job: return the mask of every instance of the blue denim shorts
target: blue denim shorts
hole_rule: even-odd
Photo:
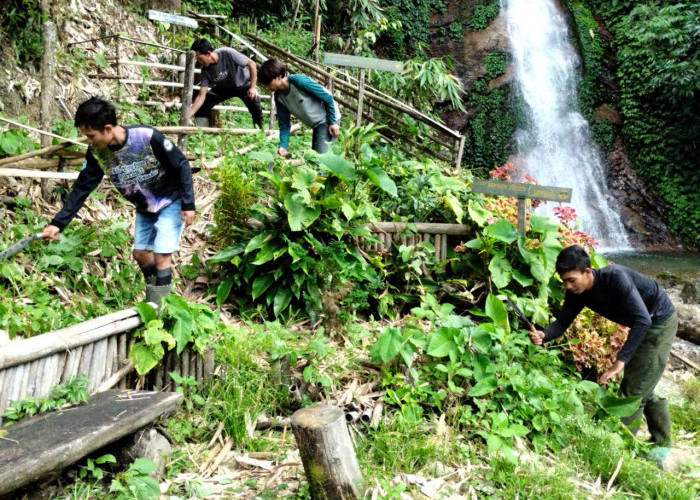
[[[135,220],[134,242],[133,250],[147,250],[163,254],[169,254],[179,250],[179,239],[183,228],[183,224],[181,218],[181,202],[179,199],[164,208],[157,214],[144,214],[137,212]]]

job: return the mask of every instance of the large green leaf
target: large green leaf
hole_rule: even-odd
[[[506,332],[510,332],[510,330],[507,311],[502,301],[495,295],[489,293],[488,298],[487,296],[485,311],[488,317],[498,326],[502,327]]]
[[[633,414],[639,407],[641,400],[641,396],[634,396],[623,398],[619,398],[613,395],[605,394],[603,389],[601,388],[596,398],[599,405],[606,413],[613,415],[619,418],[627,417]]]
[[[139,375],[142,375],[146,373],[156,366],[160,359],[160,357],[156,356],[151,348],[139,342],[132,345],[129,355],[130,359],[132,360]]]
[[[486,377],[480,381],[470,389],[468,395],[472,397],[477,397],[482,396],[488,394],[492,392],[497,388],[498,384],[494,377]]]
[[[283,285],[279,287],[276,294],[273,303],[273,311],[276,316],[286,309],[290,302],[293,296],[292,291],[289,287]]]
[[[489,264],[489,269],[493,283],[495,284],[497,288],[502,289],[506,287],[511,280],[512,274],[512,267],[509,261],[504,258],[500,255],[495,255]]]
[[[455,334],[458,330],[451,328],[445,328],[443,327],[432,333],[428,336],[427,354],[436,357],[444,357],[449,355],[453,358],[457,353],[457,347],[454,341]]]
[[[263,275],[256,277],[253,282],[252,289],[252,299],[255,300],[263,294],[270,286],[274,281],[274,277],[270,274],[263,274]]]
[[[144,324],[146,324],[153,320],[157,319],[157,312],[153,306],[148,303],[144,302],[135,303],[133,307],[137,310],[141,319]]]
[[[370,353],[374,362],[388,362],[396,356],[402,343],[402,337],[401,330],[396,327],[387,327],[382,331],[377,340],[370,348]]]
[[[475,200],[470,200],[468,204],[468,212],[471,218],[480,226],[484,226],[488,220],[493,214],[489,211],[483,207],[483,205]]]
[[[221,307],[229,295],[234,282],[234,277],[230,276],[223,279],[217,288],[217,294],[216,301],[217,307]]]
[[[240,242],[235,244],[231,245],[224,249],[216,253],[215,255],[208,259],[207,263],[214,263],[227,262],[231,260],[235,256],[239,255],[245,251],[247,246],[245,242]]]
[[[334,174],[346,182],[357,180],[357,174],[355,169],[351,163],[348,160],[341,156],[333,154],[332,152],[330,152],[319,155],[319,159],[326,169]]]
[[[376,166],[371,166],[363,171],[363,172],[370,181],[392,196],[397,196],[397,188],[395,183],[387,174],[384,170]]]
[[[506,220],[501,219],[489,225],[484,229],[484,233],[495,239],[509,244],[518,239],[519,235],[513,225]]]
[[[284,200],[284,205],[287,210],[289,223],[291,231],[299,231],[311,225],[320,215],[321,211],[320,207],[316,205],[308,206],[301,201],[295,193],[288,193]]]

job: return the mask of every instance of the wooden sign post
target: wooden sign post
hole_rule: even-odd
[[[364,95],[365,79],[365,69],[373,69],[377,70],[399,72],[403,71],[403,63],[398,61],[371,58],[333,53],[324,53],[324,64],[354,67],[360,68],[360,72],[358,98],[356,121],[356,127],[361,125],[362,112]]]
[[[526,199],[538,199],[561,202],[571,202],[572,189],[560,187],[544,186],[533,184],[509,182],[494,180],[474,179],[472,187],[472,191],[488,194],[507,196],[513,196],[517,198],[518,205],[517,224],[517,230],[519,234],[524,235],[526,231],[526,219],[525,215],[526,203]]]

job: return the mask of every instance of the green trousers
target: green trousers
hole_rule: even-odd
[[[653,323],[628,364],[624,367],[624,373],[619,392],[620,397],[641,396],[642,400],[638,409],[635,413],[622,419],[623,423],[629,426],[632,432],[636,433],[639,427],[634,422],[639,420],[643,414],[646,419],[652,442],[659,446],[670,446],[671,438],[671,423],[667,401],[653,392],[663,373],[678,326],[678,318],[675,312],[670,317],[658,323]]]

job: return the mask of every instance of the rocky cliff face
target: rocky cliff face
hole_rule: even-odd
[[[631,242],[636,248],[659,249],[676,249],[681,243],[670,234],[665,222],[662,199],[638,177],[625,153],[624,147],[619,138],[615,150],[603,154],[609,189],[620,207],[623,223],[628,231]],[[458,41],[434,38],[430,48],[432,57],[449,57],[453,60],[455,73],[461,80],[467,95],[472,91],[475,80],[486,75],[484,61],[487,54],[494,51],[507,53],[509,49],[505,16],[501,12],[485,29],[476,31],[464,29],[462,39]],[[446,12],[432,15],[430,30],[434,32],[455,22],[460,22],[467,25],[477,3],[475,0],[452,0]],[[449,126],[466,134],[470,133],[469,127],[470,119],[478,110],[467,106],[466,113],[451,111],[442,114],[442,118]],[[605,105],[596,110],[597,118],[619,124],[622,118],[616,111]],[[489,90],[509,84],[514,78],[513,68],[509,64],[505,74],[489,82]]]

